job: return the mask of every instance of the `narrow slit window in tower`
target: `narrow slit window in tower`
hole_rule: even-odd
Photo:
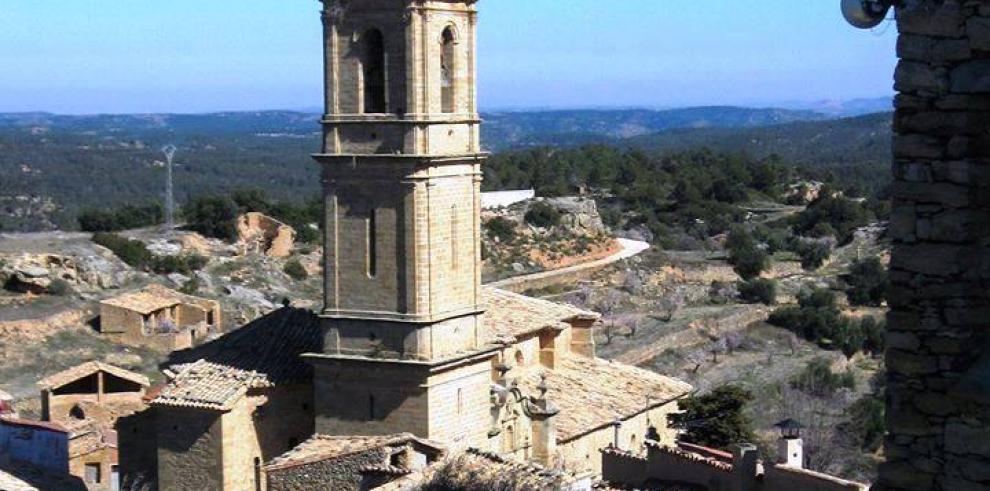
[[[451,262],[452,271],[458,269],[458,257],[459,253],[458,244],[458,234],[459,222],[458,209],[457,205],[452,205],[451,209],[450,230],[450,240]]]
[[[377,214],[376,209],[372,206],[369,210],[368,218],[366,223],[367,229],[366,254],[367,262],[367,275],[372,278],[376,277],[377,273]]]

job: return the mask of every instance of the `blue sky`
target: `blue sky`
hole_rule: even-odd
[[[480,92],[482,108],[667,107],[722,104],[766,106],[795,101],[840,100],[891,95],[896,30],[888,23],[874,31],[858,31],[845,24],[839,13],[838,0],[746,0],[482,0],[479,41]],[[189,112],[320,107],[321,62],[319,4],[316,0],[165,0],[5,0],[0,16],[0,112],[40,110],[63,113]]]

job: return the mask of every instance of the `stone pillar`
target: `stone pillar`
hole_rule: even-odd
[[[758,472],[759,458],[759,451],[755,445],[745,443],[734,446],[733,454],[732,483],[730,487],[731,491],[752,491],[756,489],[756,480]]]
[[[557,449],[557,437],[554,418],[560,411],[548,398],[548,387],[545,373],[539,386],[540,394],[536,400],[528,402],[528,412],[532,421],[533,444],[533,460],[547,468],[554,468]]]
[[[897,11],[899,64],[895,75],[897,95],[894,122],[893,206],[890,229],[893,241],[886,358],[888,376],[886,457],[876,490],[957,490],[986,489],[990,480],[990,366],[988,339],[990,335],[990,295],[986,294],[990,273],[990,56],[990,2],[967,0],[909,0]]]

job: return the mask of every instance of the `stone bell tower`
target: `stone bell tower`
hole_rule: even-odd
[[[457,422],[438,420],[442,404],[455,405],[458,412],[471,403],[483,408],[488,396],[489,353],[483,351],[480,251],[480,197],[481,167],[486,155],[480,151],[475,75],[475,0],[323,0],[325,97],[322,152],[313,157],[321,165],[325,204],[325,297],[323,313],[324,350],[307,356],[315,368],[318,432],[359,434],[410,431],[421,436],[444,439],[442,426]],[[485,432],[483,425],[461,436],[469,440]]]
[[[480,186],[482,155],[478,142],[479,126],[475,93],[475,13],[473,1],[427,0],[324,0],[326,94],[323,152],[315,157],[322,166],[326,209],[325,266],[325,309],[329,352],[351,355],[386,353],[401,358],[427,360],[478,347],[480,296]]]

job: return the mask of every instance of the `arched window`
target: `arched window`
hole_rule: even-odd
[[[516,366],[519,367],[524,365],[525,361],[524,356],[521,350],[517,350],[514,356]]]
[[[383,34],[378,29],[369,29],[363,36],[362,68],[364,101],[363,113],[387,113],[386,82],[386,58]]]
[[[79,420],[84,420],[86,416],[84,410],[77,404],[70,409],[69,416],[74,419]]]
[[[452,27],[447,27],[443,32],[441,38],[441,58],[440,62],[441,70],[441,88],[442,110],[445,114],[455,112],[456,63],[455,48],[455,37]]]

